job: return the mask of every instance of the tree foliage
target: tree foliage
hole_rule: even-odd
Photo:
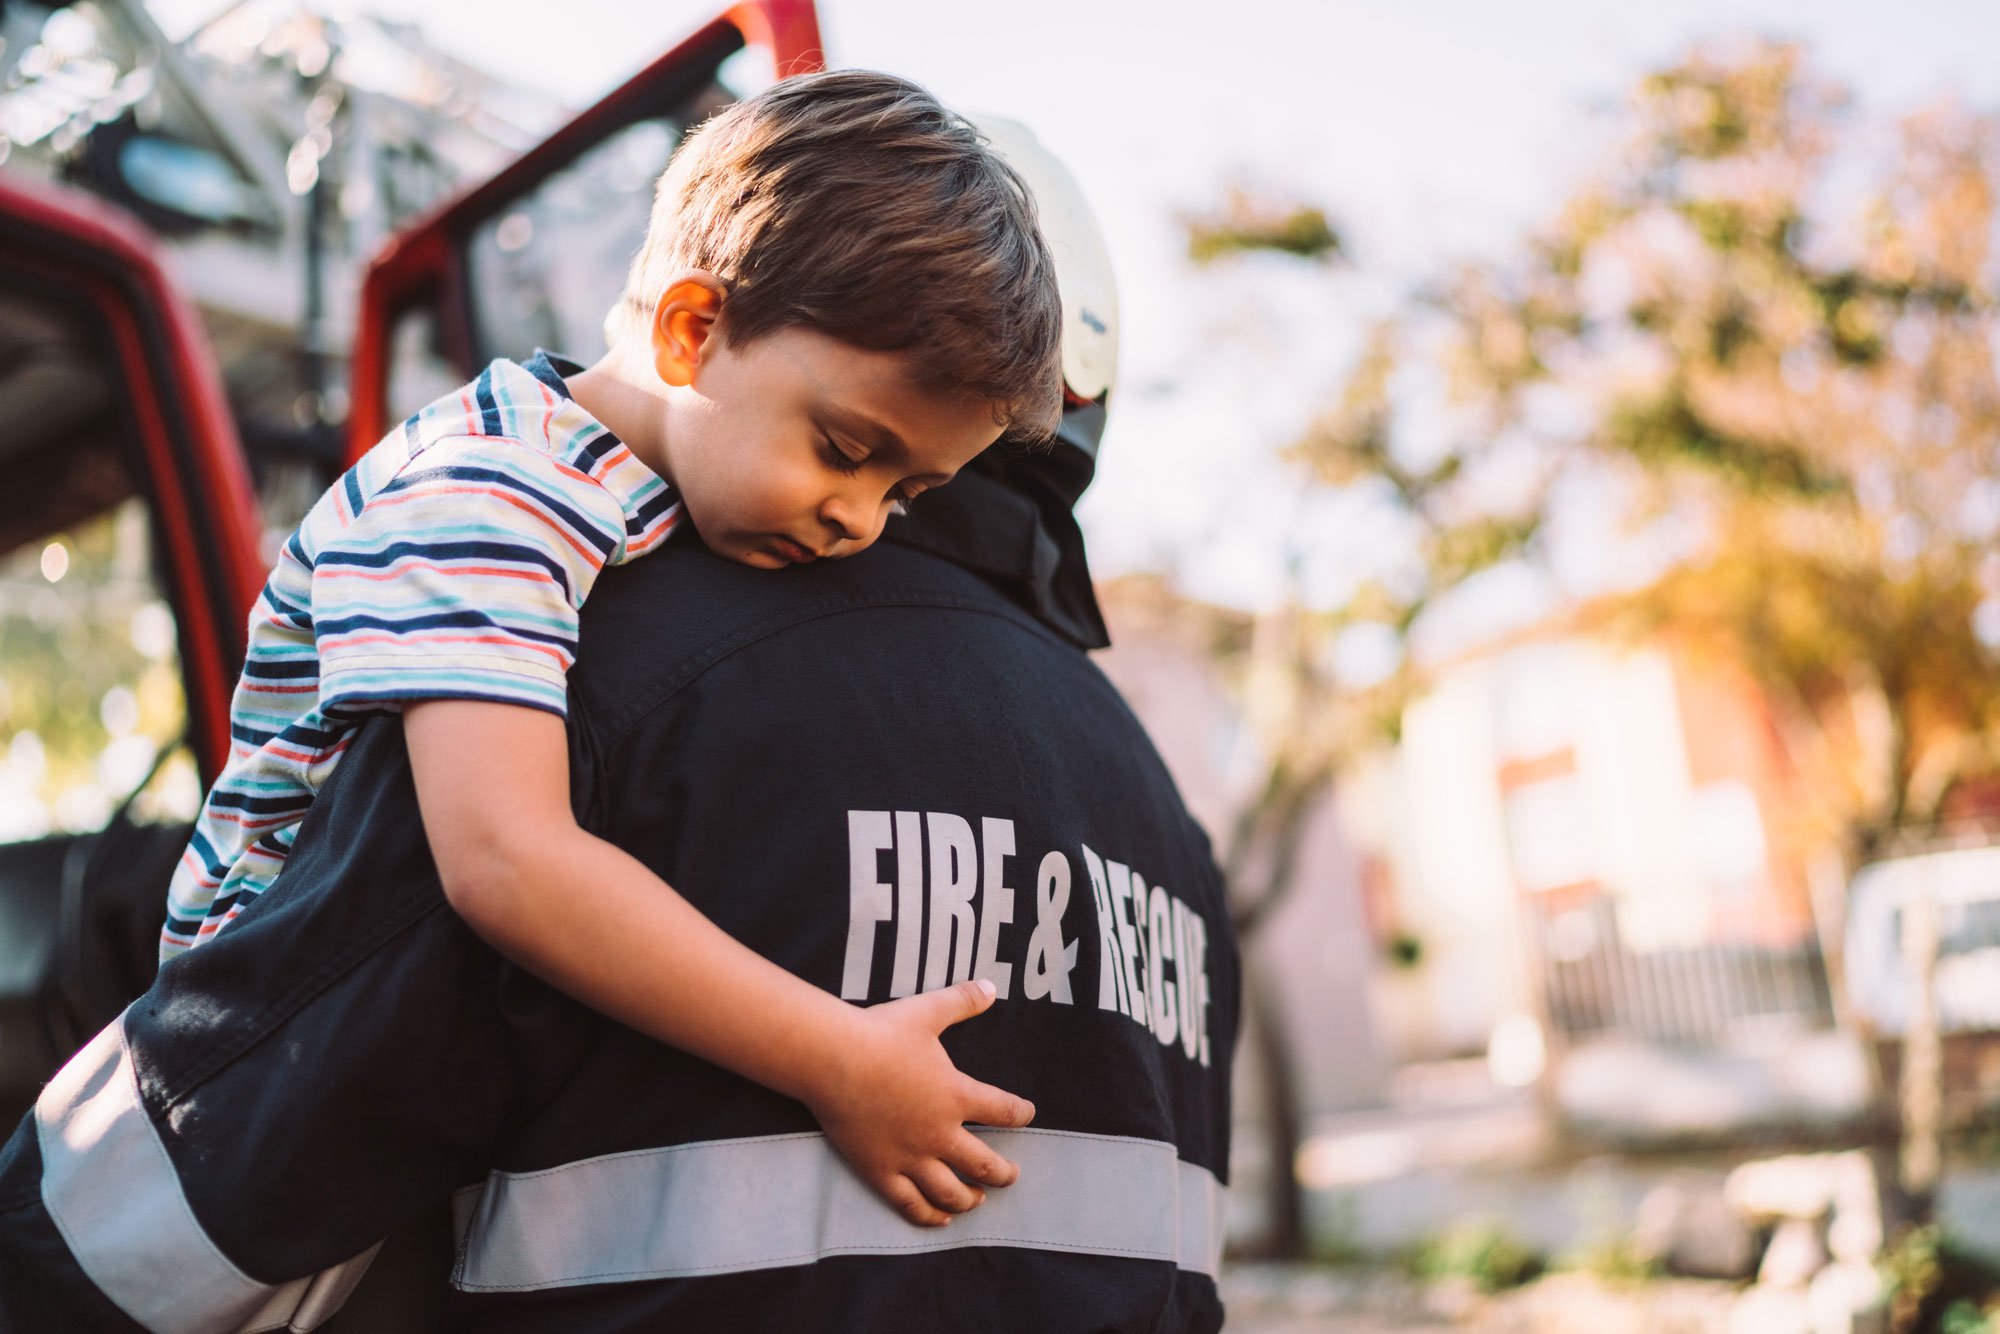
[[[1237,682],[1266,767],[1226,842],[1225,863],[1246,935],[1289,889],[1309,813],[1342,768],[1393,739],[1438,655],[1424,651],[1503,567],[1539,574],[1570,628],[1662,639],[1749,672],[1762,687],[1802,795],[1793,837],[1864,858],[1890,829],[1938,823],[1955,791],[2000,772],[2000,413],[1991,246],[1995,223],[1995,121],[1946,103],[1889,123],[1862,117],[1795,45],[1765,42],[1696,52],[1639,82],[1622,114],[1620,148],[1536,231],[1495,261],[1466,267],[1403,303],[1330,386],[1327,409],[1288,450],[1306,491],[1364,496],[1388,512],[1397,552],[1376,562],[1339,607],[1309,606],[1301,595],[1256,618],[1208,608],[1209,640]],[[1298,245],[1312,211],[1236,200],[1213,221],[1191,225],[1190,253],[1212,264],[1255,249],[1320,258],[1338,249]],[[1583,525],[1601,549],[1584,553],[1596,586],[1578,586],[1575,517],[1580,506],[1616,506],[1615,523]],[[1274,1238],[1295,1238],[1301,1208],[1288,1173],[1273,1173]],[[1274,533],[1296,568],[1316,539],[1311,505]],[[1363,636],[1374,669],[1343,670],[1344,649]]]
[[[1580,614],[1595,627],[1668,638],[1748,668],[1771,699],[1817,837],[1865,853],[1880,830],[1940,820],[1953,790],[2000,767],[2000,551],[2000,401],[1994,333],[1995,122],[1958,106],[1939,104],[1892,123],[1867,118],[1791,44],[1761,43],[1695,53],[1641,81],[1626,106],[1620,150],[1510,255],[1454,274],[1379,328],[1291,454],[1318,487],[1368,488],[1403,519],[1415,558],[1401,578],[1366,585],[1336,612],[1294,611],[1285,669],[1245,665],[1245,679],[1290,674],[1281,694],[1331,721],[1270,727],[1273,771],[1321,778],[1394,725],[1424,676],[1409,643],[1439,606],[1496,565],[1544,565],[1577,477],[1595,478],[1594,497],[1616,497],[1627,543],[1679,533],[1678,558],[1650,569],[1623,592],[1592,589]],[[1332,677],[1326,641],[1365,621],[1386,629],[1405,647],[1395,673],[1357,692]],[[1413,382],[1443,386],[1450,430],[1413,448]]]
[[[1221,210],[1212,215],[1185,219],[1189,257],[1198,263],[1211,263],[1229,256],[1258,251],[1272,251],[1310,260],[1332,260],[1340,255],[1343,244],[1323,210],[1312,206],[1275,202],[1240,189],[1231,192]]]
[[[149,573],[150,551],[136,501],[51,539],[65,554],[54,581],[43,575],[42,542],[0,556],[0,795],[9,805],[0,815],[0,842],[66,827],[94,828],[128,794],[155,752],[185,728],[185,708],[170,616]],[[157,617],[162,624],[149,636],[134,634],[135,614]]]

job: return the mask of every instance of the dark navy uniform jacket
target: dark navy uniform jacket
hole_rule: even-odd
[[[1056,557],[1031,521],[983,528],[946,557],[887,541],[859,558],[769,574],[724,562],[688,540],[604,575],[589,602],[571,685],[573,800],[582,825],[636,854],[730,933],[816,984],[861,1004],[984,975],[1002,999],[944,1037],[960,1068],[1035,1101],[1033,1128],[982,1132],[1023,1166],[1021,1182],[942,1230],[908,1226],[846,1173],[802,1107],[595,1014],[505,963],[447,908],[420,827],[398,719],[372,719],[311,809],[284,875],[225,934],[167,965],[152,988],[62,1071],[0,1157],[0,1329],[27,1330],[305,1328],[338,1300],[372,1243],[450,1195],[461,1238],[448,1311],[454,1327],[497,1331],[780,1330],[1214,1330],[1222,1322],[1216,1287],[1238,983],[1233,942],[1211,853],[1140,726],[1078,645],[1077,617],[1026,593]],[[985,478],[969,477],[928,504],[947,523],[954,505],[1016,504]]]

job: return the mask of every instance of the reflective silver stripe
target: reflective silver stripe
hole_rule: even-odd
[[[51,1081],[37,1101],[34,1114],[42,1163],[41,1199],[80,1267],[108,1298],[135,1321],[158,1334],[217,1334],[221,1332],[312,1328],[336,1310],[373,1256],[374,1249],[335,1269],[280,1285],[261,1284],[245,1275],[212,1242],[193,1215],[173,1165],[141,1103],[120,1017],[75,1055]]]
[[[1022,1168],[1017,1185],[989,1191],[986,1204],[936,1230],[906,1223],[855,1178],[818,1133],[723,1140],[600,1157],[534,1173],[493,1173],[470,1216],[454,1282],[467,1291],[518,1291],[653,1278],[685,1277],[797,1265],[837,1255],[934,1252],[973,1246],[1017,1247],[1156,1260],[1212,1276],[1217,1272],[1222,1235],[1223,1188],[1211,1172],[1180,1160],[1173,1145],[1153,1140],[1031,1129],[975,1132]]]

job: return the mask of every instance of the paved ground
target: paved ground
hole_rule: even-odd
[[[1486,1076],[1483,1061],[1406,1068],[1400,1072],[1384,1105],[1316,1119],[1298,1161],[1312,1229],[1320,1244],[1336,1251],[1385,1255],[1470,1217],[1499,1221],[1518,1239],[1548,1256],[1596,1245],[1629,1231],[1646,1194],[1677,1173],[1719,1176],[1741,1161],[1795,1151],[1804,1146],[1771,1132],[1750,1135],[1724,1148],[1685,1154],[1579,1153],[1552,1135],[1541,1109],[1525,1091],[1497,1088]],[[1949,1163],[1939,1202],[1942,1220],[1973,1249],[2000,1257],[2000,1161],[1990,1151],[1975,1160],[1961,1157]],[[1243,1153],[1233,1164],[1232,1225],[1242,1237],[1254,1228],[1257,1182],[1267,1167],[1251,1135],[1244,1135]]]
[[[1402,1334],[1407,1331],[1472,1331],[1476,1334],[1723,1334],[1738,1293],[1733,1285],[1669,1279],[1631,1288],[1608,1287],[1582,1275],[1556,1274],[1513,1292],[1490,1297],[1447,1285],[1424,1289],[1388,1270],[1239,1266],[1225,1273],[1223,1287],[1231,1334]]]
[[[1722,1150],[1684,1155],[1580,1154],[1552,1137],[1539,1107],[1527,1093],[1495,1088],[1478,1061],[1400,1071],[1384,1105],[1315,1121],[1299,1162],[1314,1238],[1329,1251],[1381,1257],[1468,1219],[1491,1219],[1543,1255],[1558,1256],[1628,1233],[1644,1196],[1671,1176],[1686,1173],[1719,1177],[1738,1161],[1784,1153],[1800,1146],[1765,1133]],[[1557,1273],[1513,1293],[1486,1299],[1466,1288],[1417,1285],[1389,1263],[1355,1267],[1231,1266],[1222,1277],[1230,1330],[1248,1334],[1391,1334],[1399,1331],[1468,1330],[1489,1334],[1723,1334],[1737,1286],[1675,1279],[1620,1289],[1576,1273]],[[1949,1164],[1939,1209],[1947,1225],[1976,1249],[2000,1257],[2000,1165],[1991,1153]],[[1232,1226],[1241,1237],[1254,1226],[1257,1177],[1268,1168],[1251,1137],[1238,1137],[1245,1151],[1233,1165]]]

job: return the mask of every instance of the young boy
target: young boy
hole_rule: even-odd
[[[233,758],[210,795],[171,888],[162,961],[221,930],[279,875],[303,816],[361,714],[401,711],[427,837],[452,907],[499,951],[606,1014],[805,1103],[859,1176],[914,1222],[941,1225],[1017,1173],[962,1124],[1025,1125],[1033,1107],[955,1070],[936,1035],[991,1003],[991,985],[970,983],[861,1010],[770,964],[722,932],[637,861],[576,827],[570,809],[564,712],[579,609],[600,569],[645,555],[684,521],[719,555],[768,570],[866,549],[893,508],[942,483],[999,437],[1045,437],[1060,409],[1058,290],[1026,188],[966,123],[915,86],[883,74],[839,72],[789,80],[718,115],[690,136],[660,181],[648,235],[607,327],[611,352],[566,380],[547,359],[494,363],[472,384],[416,414],[337,481],[288,542],[252,616],[249,653],[232,709]]]

